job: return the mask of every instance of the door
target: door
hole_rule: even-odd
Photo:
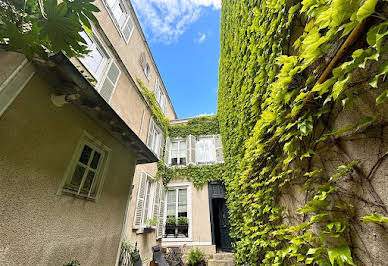
[[[228,210],[226,206],[226,200],[222,199],[218,205],[219,205],[218,209],[219,209],[218,215],[220,238],[220,246],[219,248],[223,251],[231,251],[232,249],[231,245],[230,230],[230,226],[229,219]]]
[[[220,182],[216,181],[209,182],[209,197],[210,213],[212,236],[212,244],[216,245],[217,251],[223,251],[228,252],[232,251],[231,239],[230,234],[230,227],[228,209],[226,204],[225,195],[225,189],[224,185]]]

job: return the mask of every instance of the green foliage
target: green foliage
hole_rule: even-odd
[[[191,165],[184,167],[167,167],[162,160],[158,162],[158,168],[157,177],[163,179],[163,184],[166,186],[170,181],[180,179],[186,179],[193,182],[194,186],[197,188],[202,188],[204,185],[213,180],[221,180],[223,174],[225,170],[223,163],[208,165]]]
[[[169,135],[171,138],[178,137],[185,138],[189,135],[197,136],[204,135],[216,135],[220,133],[219,128],[218,120],[216,116],[201,116],[203,117],[198,117],[190,119],[187,123],[179,124],[174,124],[170,126],[169,131]]]
[[[166,224],[173,225],[177,224],[176,223],[176,217],[175,216],[171,216],[166,219]]]
[[[145,219],[145,224],[151,225],[152,226],[156,226],[157,224],[157,219],[156,217],[151,219],[149,218]]]
[[[381,214],[371,214],[373,215],[369,215],[362,217],[363,224],[364,223],[371,223],[384,224],[388,224],[388,217],[380,215]]]
[[[191,249],[188,255],[188,261],[189,265],[195,265],[200,263],[204,261],[205,259],[205,255],[203,251],[199,248]]]
[[[189,222],[188,218],[184,217],[179,217],[178,220],[178,225],[188,225]]]
[[[354,78],[353,71],[365,69],[369,63],[379,66],[377,77],[371,77],[370,87],[380,90],[377,104],[384,102],[388,96],[381,85],[388,71],[387,63],[381,59],[381,54],[387,51],[384,43],[388,34],[386,19],[380,19],[363,34],[367,42],[358,50],[347,49],[348,57],[344,57],[324,82],[318,83],[321,74],[333,56],[332,45],[342,43],[361,21],[376,13],[377,0],[305,0],[301,1],[271,0],[224,0],[222,4],[221,25],[221,55],[219,72],[218,117],[221,134],[224,142],[225,170],[223,180],[226,185],[234,245],[236,265],[301,265],[305,264],[334,265],[354,264],[348,242],[351,205],[335,197],[338,189],[337,182],[352,172],[358,162],[352,162],[339,166],[336,174],[328,176],[323,169],[309,169],[305,167],[312,158],[319,155],[319,147],[349,131],[358,131],[374,124],[377,117],[367,117],[357,124],[333,131],[324,124],[336,106],[350,107],[352,102],[353,90],[348,88]],[[283,209],[279,204],[280,197],[290,181],[305,182],[304,189],[308,195],[306,205],[298,211],[307,221],[294,226],[283,224]],[[291,32],[300,32],[299,36],[291,36]],[[304,20],[306,25],[298,25]]]
[[[141,92],[145,98],[152,110],[153,115],[156,120],[156,122],[163,130],[165,135],[168,135],[168,131],[170,126],[170,122],[164,115],[162,111],[157,103],[156,98],[153,92],[150,91],[144,84],[140,78],[137,78],[137,81],[142,89]]]
[[[86,41],[80,36],[79,32],[83,31],[83,25],[90,28],[90,20],[94,23],[99,24],[92,12],[99,12],[99,9],[93,5],[94,0],[80,1],[82,0],[65,0],[58,3],[57,0],[28,0],[24,1],[12,0],[0,2],[2,12],[0,12],[0,43],[8,50],[22,52],[30,60],[35,56],[39,56],[46,59],[49,52],[54,52],[64,51],[69,57],[76,56],[81,56],[87,53]]]

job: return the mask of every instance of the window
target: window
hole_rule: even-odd
[[[167,192],[167,203],[166,218],[167,224],[166,222],[165,236],[166,238],[171,237],[177,238],[178,237],[188,237],[188,233],[189,223],[184,224],[184,223],[178,221],[185,221],[183,220],[189,221],[188,208],[188,187],[175,187],[173,188],[169,188]],[[171,220],[175,220],[178,226],[172,226],[172,224],[167,221]]]
[[[174,139],[170,140],[167,136],[166,143],[166,147],[164,160],[167,165],[196,165],[195,158],[195,152],[196,140],[194,136],[190,135],[185,139]]]
[[[146,59],[146,56],[144,52],[142,52],[140,56],[140,57],[139,61],[145,75],[148,80],[149,80],[150,76],[150,67]]]
[[[119,31],[126,42],[127,44],[129,41],[131,36],[134,29],[134,24],[132,18],[131,18],[129,9],[124,2],[125,1],[119,0],[104,0],[106,7],[107,5],[108,12],[111,16],[115,25]]]
[[[171,157],[170,155],[171,161],[168,163],[171,165],[186,165],[187,148],[186,144],[186,140],[174,140],[176,141],[171,141]]]
[[[156,80],[155,91],[155,97],[157,102],[163,113],[165,113],[166,101],[166,97],[160,85],[159,79]]]
[[[216,157],[216,152],[214,138],[212,137],[205,137],[197,140],[196,147],[196,160],[197,164],[209,164],[217,162]]]
[[[65,183],[63,187],[63,192],[64,192],[90,199],[97,199],[102,187],[104,170],[106,170],[109,152],[109,149],[87,134],[85,133],[81,140],[73,157],[68,174],[65,178]]]
[[[113,94],[116,87],[121,74],[120,69],[113,59],[108,54],[108,50],[104,48],[101,41],[99,41],[97,35],[93,34],[93,36],[89,35],[84,31],[79,34],[86,40],[88,49],[91,51],[87,56],[86,54],[83,58],[79,58],[80,61],[90,73],[97,81],[96,89],[104,99],[109,104]]]
[[[137,197],[135,214],[134,219],[134,228],[137,229],[145,228],[150,226],[149,220],[156,220],[158,229],[159,223],[164,217],[159,215],[164,213],[164,210],[162,210],[161,206],[164,206],[164,192],[163,185],[155,181],[155,180],[152,176],[145,172],[142,172],[140,178]]]
[[[90,50],[90,53],[82,58],[80,60],[93,77],[98,81],[102,78],[103,73],[107,66],[109,62],[109,58],[106,52],[95,36],[93,37],[90,36],[84,31],[80,33],[81,37],[86,41],[88,50]]]
[[[149,127],[149,131],[148,135],[147,144],[152,151],[156,154],[159,159],[163,152],[164,138],[161,129],[155,124],[152,118],[151,118]]]

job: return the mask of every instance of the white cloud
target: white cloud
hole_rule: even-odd
[[[206,40],[207,36],[206,33],[198,33],[199,36],[197,40],[198,43],[202,43]]]
[[[196,117],[209,116],[213,116],[216,114],[214,113],[203,113],[201,114],[194,116]]]
[[[196,21],[202,15],[204,8],[221,9],[221,0],[132,0],[144,28],[147,33],[149,33],[152,41],[163,42],[167,44],[174,42],[184,33],[188,26]]]

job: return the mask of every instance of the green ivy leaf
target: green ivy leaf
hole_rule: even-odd
[[[371,223],[384,224],[388,224],[388,217],[380,215],[381,214],[373,214],[371,215],[363,216],[361,219],[363,223]]]
[[[362,6],[361,6],[356,15],[358,21],[362,21],[364,19],[368,17],[375,12],[375,7],[378,1],[379,0],[366,0]]]
[[[336,263],[341,266],[345,265],[345,263],[349,264],[350,265],[355,265],[352,259],[351,253],[349,247],[346,245],[343,246],[335,248],[328,248],[328,254],[330,261],[333,266],[337,264]]]

